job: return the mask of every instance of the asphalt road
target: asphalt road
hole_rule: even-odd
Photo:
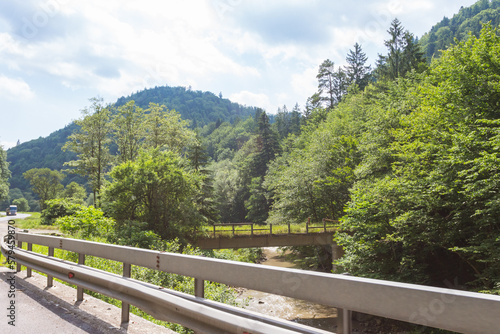
[[[85,333],[112,333],[145,334],[175,333],[165,328],[158,326],[131,313],[129,324],[120,325],[121,309],[84,294],[84,302],[76,302],[76,289],[55,281],[53,288],[46,289],[46,277],[34,272],[32,277],[28,278],[25,271],[16,274],[7,267],[0,266],[0,334],[25,334],[32,333],[36,334]],[[7,232],[8,221],[28,217],[28,214],[19,214],[15,216],[0,216],[0,234],[2,238]]]

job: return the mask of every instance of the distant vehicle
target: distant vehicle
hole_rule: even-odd
[[[17,206],[15,205],[9,205],[11,206],[6,209],[6,215],[9,216],[13,216],[17,215]]]

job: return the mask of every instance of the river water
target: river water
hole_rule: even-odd
[[[320,305],[296,299],[261,292],[252,290],[243,290],[239,296],[238,301],[242,302],[246,299],[249,305],[244,308],[249,310],[284,319],[307,325],[328,331],[336,331],[336,322],[337,310],[332,307]],[[296,268],[295,264],[285,260],[276,247],[269,247],[263,249],[266,260],[261,264],[270,266],[290,268]]]

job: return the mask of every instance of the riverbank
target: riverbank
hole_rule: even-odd
[[[241,303],[246,304],[246,309],[271,316],[292,321],[324,330],[329,331],[335,331],[337,327],[337,312],[336,308],[316,304],[296,299],[245,289],[239,289],[240,293],[237,299]],[[295,264],[287,260],[285,255],[281,254],[277,247],[269,247],[263,249],[265,259],[261,264],[263,265],[286,268],[298,268]]]

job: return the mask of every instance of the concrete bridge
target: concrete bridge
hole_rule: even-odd
[[[312,226],[309,220],[305,226],[305,232],[294,232],[288,223],[286,233],[281,229],[276,233],[276,225],[273,234],[273,224],[263,226],[252,223],[218,224],[213,225],[213,231],[208,235],[199,237],[193,242],[195,246],[204,249],[250,248],[259,247],[307,246],[311,245],[324,246],[335,246],[333,239],[336,229],[336,225],[327,225],[327,221],[332,222],[334,221],[324,219],[321,226]],[[221,227],[224,229],[216,229]],[[231,229],[228,232],[227,228]]]

